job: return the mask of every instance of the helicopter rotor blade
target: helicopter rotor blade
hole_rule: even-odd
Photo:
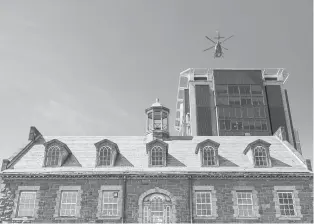
[[[223,49],[228,50],[228,49],[222,46],[221,46]]]
[[[205,36],[206,38],[215,44],[217,43],[209,38],[210,37]]]
[[[223,43],[234,36],[235,35],[231,35],[231,36],[223,40],[221,43]]]
[[[207,49],[203,50],[203,52],[211,49],[215,47],[216,46],[213,46]]]

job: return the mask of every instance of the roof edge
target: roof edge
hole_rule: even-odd
[[[30,142],[23,148],[12,158],[9,159],[9,163],[8,163],[6,168],[4,169],[7,169],[13,166],[28,150],[33,147],[33,145],[39,141],[40,139],[44,140],[43,136],[42,135],[35,127],[31,126],[30,128],[29,137]]]
[[[128,172],[106,173],[101,173],[97,174],[93,173],[63,173],[55,174],[57,173],[38,174],[24,173],[26,174],[18,173],[5,173],[1,172],[0,177],[5,178],[11,179],[30,178],[50,178],[60,179],[67,178],[97,178],[101,177],[116,178],[122,177],[125,178],[129,177],[136,178],[150,178],[154,177],[159,178],[161,177],[170,178],[178,177],[176,178],[191,178],[195,177],[197,178],[201,177],[206,178],[216,178],[220,179],[237,178],[313,178],[313,172],[297,172],[291,173],[287,172],[283,173],[276,172],[272,173],[246,172],[220,172],[201,172],[167,173],[138,172]]]

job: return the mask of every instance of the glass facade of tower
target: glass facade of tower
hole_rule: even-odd
[[[246,85],[244,84],[238,85],[223,84],[225,85],[216,85],[215,90],[216,102],[218,118],[219,130],[219,135],[245,135],[245,133],[249,133],[252,135],[265,135],[269,130],[267,119],[267,108],[263,88],[261,85],[252,85],[254,84]]]
[[[245,135],[260,136],[272,135],[269,119],[266,93],[262,75],[261,70],[214,70],[213,74],[214,76],[214,84],[215,100],[217,119],[217,123],[218,135],[232,135],[241,136]]]
[[[285,139],[297,149],[297,142],[294,130],[287,92],[283,86],[289,75],[284,69],[212,69],[190,68],[180,73],[179,84],[177,98],[175,129],[183,136],[243,136],[247,135],[256,136],[268,136],[276,134],[276,131],[284,129],[285,133]]]

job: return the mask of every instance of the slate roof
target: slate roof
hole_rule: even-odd
[[[71,151],[74,158],[69,158],[62,167],[56,167],[52,168],[46,167],[42,167],[44,159],[44,154],[45,148],[43,144],[35,145],[14,164],[13,169],[6,169],[2,173],[64,173],[117,173],[121,172],[136,173],[140,172],[159,173],[211,172],[246,172],[279,173],[300,173],[298,172],[312,173],[307,167],[303,158],[288,142],[284,142],[280,140],[275,136],[196,136],[189,139],[177,137],[165,142],[168,144],[168,150],[167,167],[148,167],[148,155],[146,151],[146,141],[144,136],[73,136],[69,137],[63,136],[44,136],[45,142],[56,139],[66,144]],[[272,163],[272,167],[268,168],[255,168],[248,156],[243,153],[248,144],[259,139],[270,143],[270,154]],[[106,138],[119,146],[120,153],[114,167],[95,167],[96,159],[96,148],[94,144]],[[220,167],[201,167],[200,154],[194,154],[197,144],[208,139],[214,141],[220,144],[218,150]],[[71,161],[79,161],[79,166],[71,166]]]

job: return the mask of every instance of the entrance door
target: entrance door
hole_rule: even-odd
[[[146,223],[151,223],[160,224],[171,223],[170,219],[171,215],[171,211],[170,207],[171,203],[169,198],[169,200],[164,196],[160,194],[155,194],[150,196],[149,197],[149,198],[145,200],[144,205],[143,215],[145,224]]]
[[[155,196],[157,197],[152,198],[151,203],[151,207],[150,212],[152,223],[156,223],[160,224],[164,223],[164,204],[162,199],[163,198]]]

